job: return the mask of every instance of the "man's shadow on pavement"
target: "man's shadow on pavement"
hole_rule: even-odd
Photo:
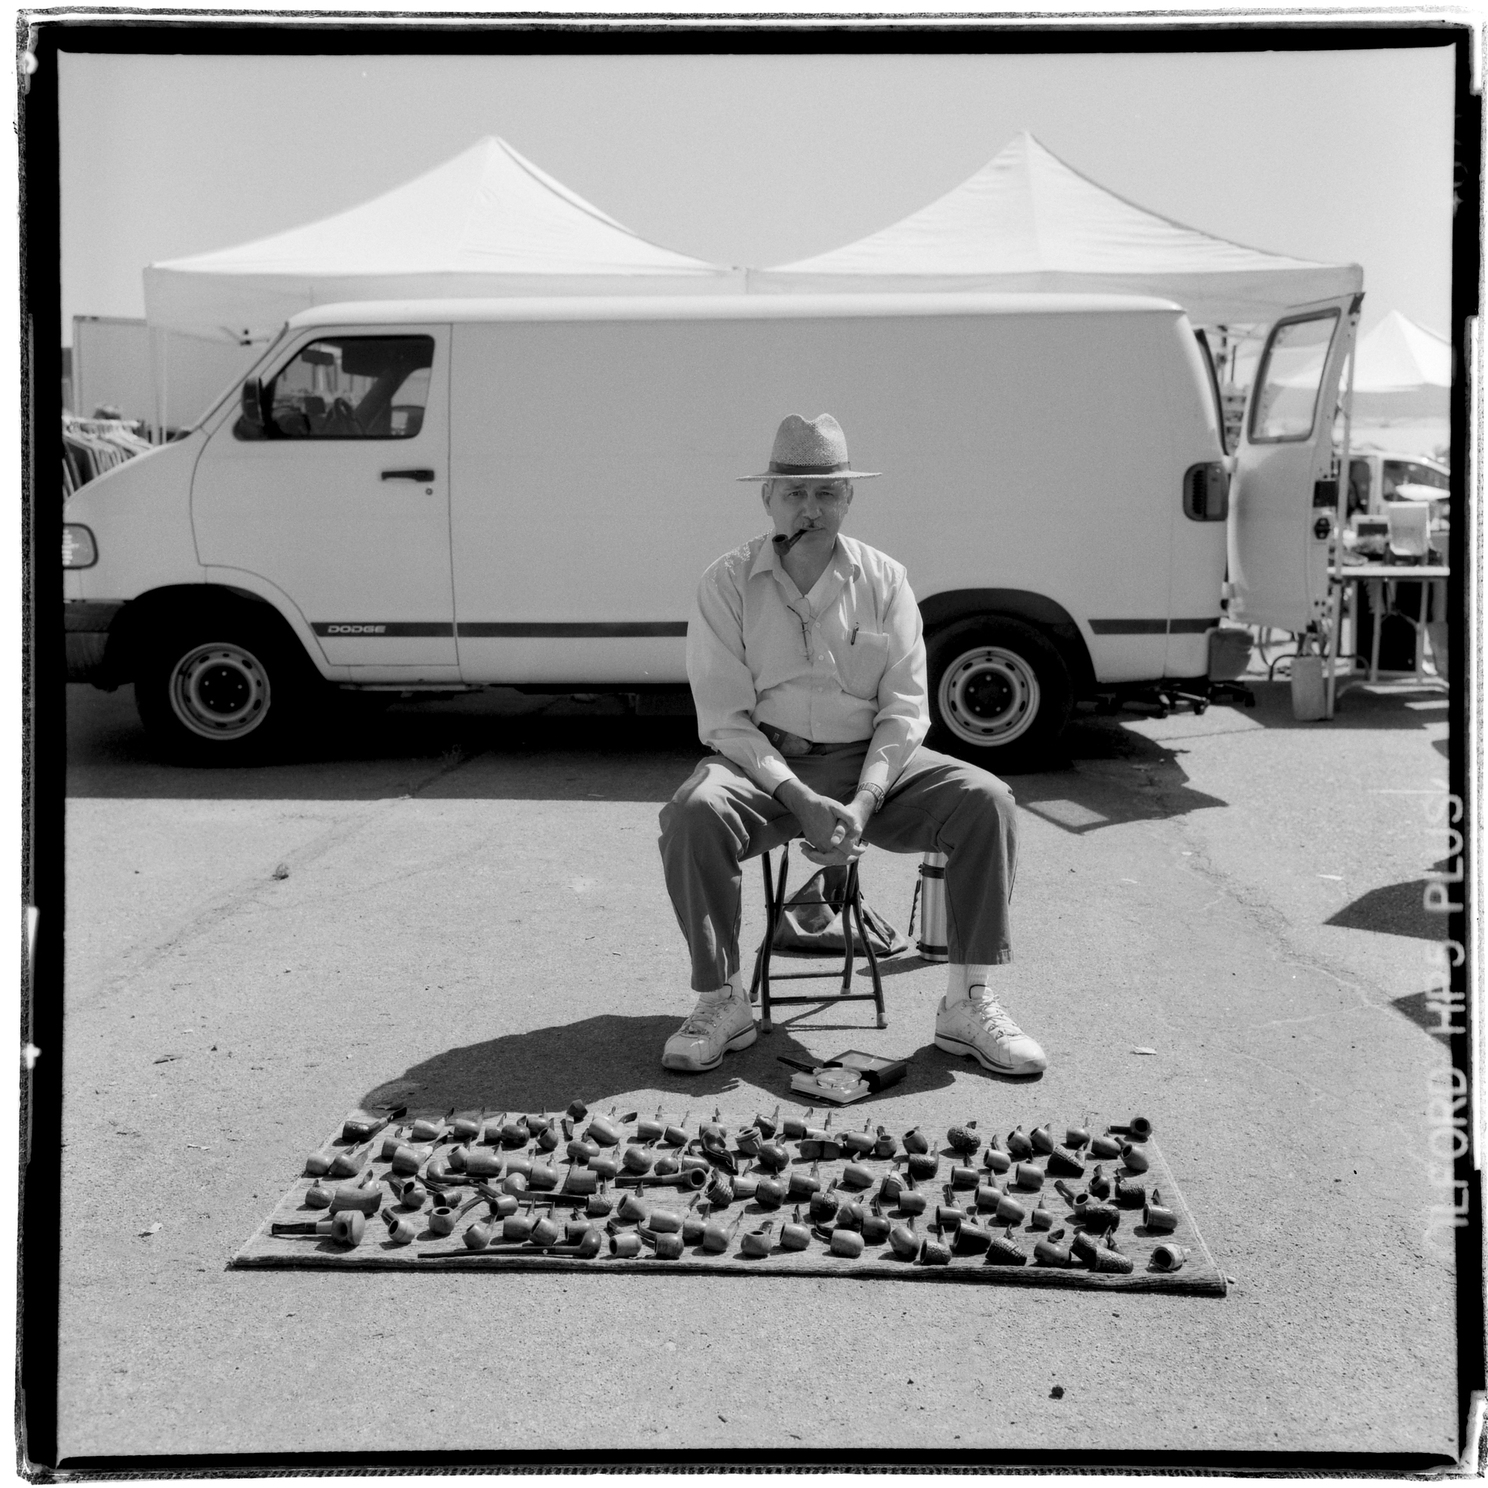
[[[777,1021],[774,1033],[760,1035],[752,1046],[726,1056],[718,1068],[695,1076],[666,1070],[660,1064],[660,1049],[679,1024],[675,1016],[600,1015],[567,1025],[548,1027],[453,1048],[411,1067],[367,1092],[360,1103],[367,1110],[405,1103],[415,1109],[555,1112],[579,1098],[597,1110],[642,1091],[669,1097],[665,1104],[700,1115],[740,1087],[749,1087],[749,1101],[758,1101],[760,1089],[769,1093],[770,1103],[805,1104],[789,1092],[790,1069],[776,1062],[779,1055],[806,1061],[818,1058]],[[853,1103],[851,1109],[870,1110],[877,1100],[950,1086],[956,1067],[967,1067],[929,1044],[913,1052],[906,1079],[880,1096]]]

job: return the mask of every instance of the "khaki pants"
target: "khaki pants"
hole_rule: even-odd
[[[971,764],[922,748],[917,750],[866,827],[863,840],[873,846],[904,853],[940,852],[947,855],[946,887],[949,958],[952,963],[997,964],[1011,960],[1008,908],[1016,864],[1017,829],[1014,797],[1002,780]],[[798,835],[801,828],[791,813],[728,759],[716,753],[703,760],[662,811],[660,847],[668,890],[691,954],[693,990],[717,989],[740,968],[741,863]],[[868,741],[861,741],[790,760],[793,771],[812,790],[846,803],[854,796]]]

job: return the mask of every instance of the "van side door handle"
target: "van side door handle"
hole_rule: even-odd
[[[410,468],[386,470],[381,472],[381,480],[386,481],[392,479],[405,479],[417,482],[432,482],[435,478],[435,470],[425,468]]]

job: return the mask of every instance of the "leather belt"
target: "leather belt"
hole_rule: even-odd
[[[857,741],[843,741],[823,743],[814,742],[767,723],[757,723],[757,727],[785,759],[825,754],[842,749]]]

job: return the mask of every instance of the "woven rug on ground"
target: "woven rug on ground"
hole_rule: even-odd
[[[305,1171],[230,1264],[240,1268],[564,1270],[794,1275],[1224,1294],[1227,1287],[1145,1119],[1093,1133],[1048,1122],[996,1133],[987,1122],[900,1135],[802,1107],[751,1118],[591,1113],[578,1101],[566,1112],[525,1114],[357,1110],[308,1158]]]

